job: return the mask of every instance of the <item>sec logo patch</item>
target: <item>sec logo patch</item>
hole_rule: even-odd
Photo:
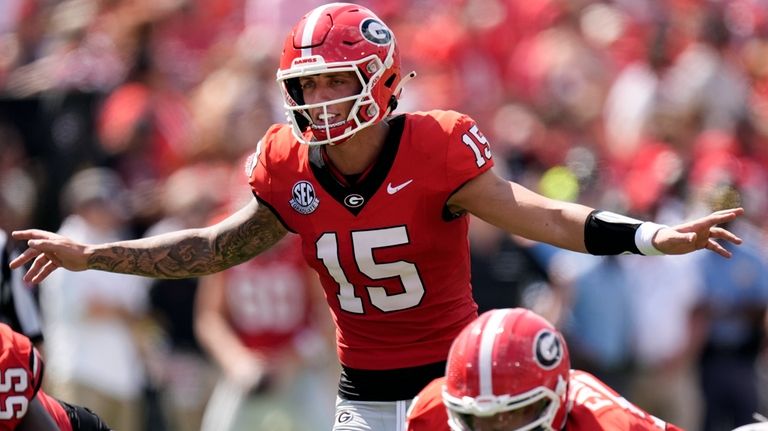
[[[307,181],[298,181],[292,188],[291,199],[289,203],[293,209],[302,214],[309,214],[315,211],[319,204],[319,200],[311,183]]]

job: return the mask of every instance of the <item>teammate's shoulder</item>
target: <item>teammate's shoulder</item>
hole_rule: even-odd
[[[41,377],[42,368],[39,356],[30,339],[24,335],[14,331],[8,324],[0,323],[0,369],[5,370],[12,368],[17,369],[21,368],[27,373],[36,381]]]
[[[594,388],[606,388],[610,390],[610,387],[595,376],[589,372],[577,369],[571,369],[569,373],[569,384],[568,386],[570,391],[577,391],[586,386]]]
[[[27,350],[31,349],[31,341],[23,335],[15,331],[8,325],[4,323],[0,323],[0,351],[3,353],[13,350],[18,350],[20,349]]]
[[[447,429],[447,414],[445,406],[442,400],[442,390],[445,380],[444,376],[433,380],[419,392],[409,407],[406,415],[407,419],[407,430],[438,430]]]
[[[445,377],[440,377],[433,380],[424,387],[421,390],[414,399],[411,410],[424,410],[432,407],[438,404],[442,405],[442,389],[445,383]]]

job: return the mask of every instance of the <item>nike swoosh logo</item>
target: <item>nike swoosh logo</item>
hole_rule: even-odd
[[[412,179],[393,187],[391,181],[387,186],[387,191],[390,195],[394,194],[398,192],[410,184],[413,180],[414,179]]]

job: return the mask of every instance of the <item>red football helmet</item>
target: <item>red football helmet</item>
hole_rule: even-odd
[[[315,8],[302,18],[287,37],[282,54],[277,77],[284,99],[284,107],[296,138],[304,144],[335,144],[343,142],[362,129],[379,121],[395,109],[402,85],[405,81],[401,75],[399,51],[393,33],[374,13],[362,6],[345,3],[332,3]],[[357,95],[316,104],[305,104],[299,82],[299,77],[322,74],[329,72],[353,72],[360,82],[362,90]],[[354,104],[347,119],[333,124],[314,125],[307,109],[328,106],[353,100]],[[416,75],[412,72],[406,79]]]
[[[472,431],[487,429],[482,424],[495,423],[489,428],[496,430],[499,423],[509,423],[509,427],[504,427],[504,431],[540,429],[554,431],[562,429],[566,418],[567,390],[570,362],[568,351],[562,335],[545,319],[525,308],[489,310],[464,329],[452,344],[447,363],[446,384],[443,390],[443,400],[448,409],[450,426],[453,431]]]

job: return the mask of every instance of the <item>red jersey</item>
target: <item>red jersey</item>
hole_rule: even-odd
[[[288,237],[268,251],[249,261],[229,269],[222,274],[226,277],[225,293],[229,321],[245,346],[262,351],[273,351],[290,346],[292,340],[310,325],[312,309],[312,296],[310,289],[314,287],[308,278],[310,274],[301,254],[301,244],[297,237]]]
[[[417,366],[445,360],[452,341],[462,328],[477,316],[476,306],[471,296],[467,215],[454,217],[447,211],[446,202],[463,184],[492,167],[493,163],[487,141],[470,117],[451,111],[403,114],[389,119],[390,132],[379,157],[360,180],[350,185],[336,175],[324,159],[324,148],[299,144],[287,125],[276,125],[270,128],[258,146],[250,177],[252,190],[261,203],[270,207],[288,229],[301,237],[304,258],[318,273],[337,328],[337,344],[339,359],[343,365],[357,369],[383,370]]]
[[[565,429],[569,431],[620,431],[624,430],[641,431],[683,431],[681,428],[658,419],[626,400],[604,383],[589,373],[571,369],[568,388],[568,411]],[[442,401],[442,391],[445,377],[434,380],[417,395],[408,411],[406,427],[406,431],[449,431],[448,418],[445,406]]]
[[[68,417],[61,404],[46,395],[39,389],[42,382],[43,364],[39,354],[28,338],[14,331],[7,324],[0,324],[0,388],[0,431],[10,431],[15,429],[27,413],[31,400],[37,396],[62,431],[72,431]]]

